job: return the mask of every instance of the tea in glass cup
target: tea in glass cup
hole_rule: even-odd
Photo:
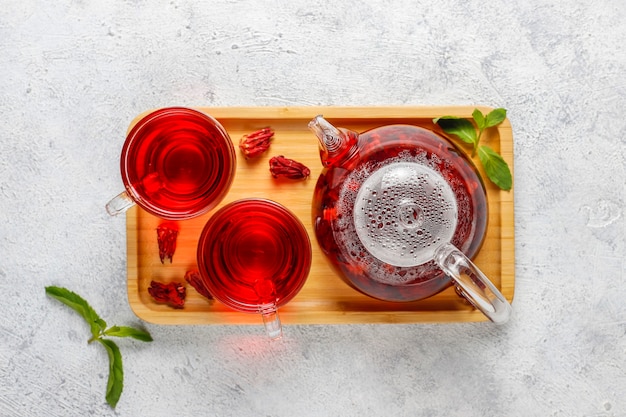
[[[238,311],[262,314],[268,335],[272,338],[282,337],[282,330],[276,309],[294,298],[304,284],[310,270],[312,258],[311,245],[307,232],[300,220],[286,208],[278,203],[265,199],[250,198],[236,201],[226,205],[211,216],[202,231],[197,248],[197,263],[206,288],[217,300]]]
[[[106,207],[109,214],[114,215],[124,212],[135,203],[148,212],[158,217],[169,220],[184,220],[204,214],[216,206],[227,193],[234,177],[236,166],[236,156],[233,144],[228,134],[218,121],[204,113],[193,109],[178,107],[172,107],[156,110],[143,117],[129,132],[123,147],[120,162],[122,179],[126,190],[110,201]]]

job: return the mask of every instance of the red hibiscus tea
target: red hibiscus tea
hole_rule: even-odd
[[[311,264],[311,244],[306,230],[300,221],[291,212],[281,205],[273,201],[261,199],[242,199],[226,205],[212,215],[202,231],[197,250],[197,259],[200,272],[207,290],[218,300],[230,307],[243,312],[264,313],[263,309],[267,307],[280,307],[293,298],[302,287],[308,275]]]
[[[151,113],[139,121],[128,135],[122,151],[121,164],[121,172],[126,191],[126,199],[136,203],[148,212],[164,219],[177,220],[187,219],[205,213],[217,205],[228,191],[234,176],[236,165],[236,158],[232,141],[222,126],[213,118],[196,110],[184,108],[164,108]],[[112,214],[117,214],[111,203],[106,208]]]

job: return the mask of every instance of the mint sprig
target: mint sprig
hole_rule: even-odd
[[[90,343],[96,341],[104,346],[109,356],[109,374],[105,398],[108,404],[114,409],[121,396],[123,389],[123,382],[124,378],[122,356],[117,344],[104,336],[125,337],[129,337],[146,342],[154,340],[147,331],[127,326],[112,326],[107,328],[107,324],[83,298],[75,293],[62,287],[49,286],[45,288],[47,294],[73,309],[89,324],[92,336],[87,342]]]
[[[433,119],[433,122],[441,127],[445,133],[455,136],[465,143],[472,145],[472,157],[477,154],[482,164],[489,179],[500,188],[507,191],[511,189],[512,185],[512,175],[508,165],[501,155],[488,146],[484,145],[479,145],[480,140],[485,130],[496,126],[502,123],[506,118],[506,109],[502,108],[497,108],[485,115],[478,109],[475,109],[472,114],[473,122],[467,119],[454,116],[445,116]]]

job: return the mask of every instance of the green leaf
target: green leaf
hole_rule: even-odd
[[[153,341],[151,335],[146,331],[127,326],[113,326],[107,330],[103,333],[108,336],[121,337],[129,337],[146,342],[149,342]]]
[[[489,179],[500,188],[504,190],[510,190],[512,186],[512,175],[508,166],[508,165],[500,155],[488,146],[480,146],[478,149],[479,158]]]
[[[464,142],[471,144],[476,143],[477,139],[476,131],[474,125],[469,120],[460,118],[453,116],[445,116],[439,118],[433,119],[434,123],[439,125],[447,134],[455,135]]]
[[[493,110],[486,116],[485,121],[485,128],[493,127],[503,122],[506,118],[506,109],[502,108],[498,108]]]
[[[485,117],[482,112],[478,109],[475,109],[472,115],[475,122],[479,130],[481,130],[485,129]]]
[[[47,294],[68,306],[74,310],[83,317],[90,327],[93,338],[97,338],[101,332],[105,330],[107,325],[105,321],[99,317],[99,316],[87,302],[81,297],[75,293],[64,288],[53,286],[49,286],[45,288]]]
[[[106,339],[96,339],[106,348],[109,358],[109,374],[106,392],[106,402],[114,409],[121,396],[123,389],[123,382],[124,376],[122,358],[121,353],[117,345],[113,341]]]

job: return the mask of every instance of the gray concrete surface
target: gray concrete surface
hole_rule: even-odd
[[[6,0],[0,7],[0,374],[0,416],[8,416],[506,416],[626,416],[626,280],[625,273],[626,7],[622,0],[434,1],[179,1]],[[63,285],[83,295],[112,324],[141,324],[128,307],[125,284],[126,259],[124,219],[107,217],[103,204],[122,187],[117,163],[126,126],[137,113],[159,106],[432,105],[500,105],[508,109],[515,140],[516,292],[512,322],[499,328],[489,324],[288,326],[282,343],[269,343],[259,327],[145,325],[156,340],[150,344],[120,340],[126,373],[125,390],[115,411],[104,402],[108,360],[103,348],[86,343],[88,330],[75,314],[43,294],[45,285]]]

